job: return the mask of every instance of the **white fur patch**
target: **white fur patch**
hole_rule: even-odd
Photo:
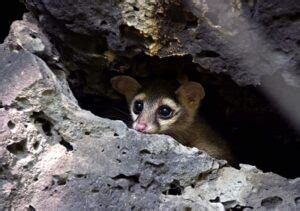
[[[178,110],[178,104],[173,100],[169,98],[164,98],[162,99],[160,104],[162,105],[166,105],[168,106],[175,111]]]
[[[141,119],[142,118],[147,123],[147,127],[144,133],[148,133],[163,132],[171,128],[173,124],[177,121],[180,116],[180,111],[179,113],[177,112],[181,110],[181,106],[173,100],[170,98],[160,98],[152,104],[149,104],[146,99],[146,95],[145,93],[141,93],[137,95],[136,95],[132,101],[130,106],[130,110],[133,122],[133,123],[132,127],[135,128],[137,124],[137,118]],[[160,106],[164,106],[163,105],[170,107],[173,111],[173,116],[169,119],[161,119],[158,117],[157,110]],[[143,101],[143,104],[144,108],[141,114],[139,115],[135,114],[133,111],[134,102],[138,100]],[[156,125],[152,125],[156,118],[160,127],[159,132]]]
[[[176,122],[180,115],[179,114],[175,115],[171,117],[173,118],[167,119],[162,119],[158,118],[158,120],[160,127],[160,132],[162,132],[168,129]],[[181,108],[175,101],[169,98],[163,98],[161,101],[161,105],[166,105],[170,107],[173,111],[175,113],[177,113]]]
[[[136,115],[133,111],[134,102],[138,100],[144,101],[145,97],[146,99],[146,95],[145,93],[141,93],[137,95],[136,95],[132,101],[130,105],[130,110],[133,122],[134,121],[137,119],[138,115]]]

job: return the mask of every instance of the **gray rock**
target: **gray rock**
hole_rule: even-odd
[[[261,84],[261,79],[277,72],[284,75],[288,72],[299,87],[299,73],[296,67],[299,62],[299,45],[298,40],[299,28],[298,13],[300,9],[300,1],[292,0],[287,4],[279,0],[257,1],[236,1],[232,0],[194,1],[189,0],[183,1],[161,1],[157,0],[143,1],[103,1],[99,2],[89,1],[79,1],[75,4],[69,2],[30,0],[26,2],[30,10],[40,13],[40,21],[47,32],[64,41],[70,43],[67,37],[73,33],[87,36],[91,39],[96,36],[104,36],[107,41],[109,49],[130,55],[130,51],[137,53],[145,51],[147,54],[165,57],[180,55],[191,55],[196,63],[213,72],[227,72],[238,84],[245,85],[252,84],[256,85]],[[134,34],[137,39],[131,39]],[[289,84],[296,84],[285,80]],[[58,22],[62,27],[58,26]]]
[[[162,58],[171,57],[191,56],[193,62],[199,65],[199,71],[209,70],[210,72],[227,74],[240,86],[250,85],[259,86],[269,98],[277,103],[282,111],[298,131],[300,123],[299,106],[293,107],[300,104],[299,42],[298,38],[299,30],[299,19],[300,1],[293,0],[288,3],[277,0],[257,1],[216,0],[206,1],[194,1],[190,0],[180,1],[175,0],[169,1],[152,0],[146,1],[103,1],[99,2],[89,1],[79,1],[75,4],[69,2],[33,0],[29,0],[26,4],[30,10],[37,14],[44,30],[57,40],[63,47],[64,55],[68,55],[73,63],[67,68],[77,73],[83,70],[86,78],[86,84],[82,85],[88,94],[95,93],[104,96],[112,97],[112,93],[107,86],[107,74],[102,74],[113,60],[117,65],[108,69],[120,72],[128,72],[135,69],[135,65],[130,64],[129,59],[141,53]],[[146,68],[136,68],[135,75],[143,75],[139,69]],[[293,97],[286,97],[283,101],[282,96],[286,96],[293,92]],[[148,72],[154,72],[151,68]]]
[[[160,198],[171,189],[173,184],[178,185],[177,194],[180,194],[184,187],[196,181],[199,175],[210,172],[218,168],[219,164],[205,153],[201,153],[195,149],[188,149],[177,143],[171,137],[155,135],[143,135],[129,129],[121,121],[113,121],[97,117],[87,111],[81,110],[71,96],[65,95],[60,81],[51,71],[42,60],[32,54],[25,49],[11,51],[1,46],[1,68],[0,75],[5,83],[3,83],[1,99],[2,103],[7,109],[1,107],[1,166],[2,172],[1,187],[3,195],[0,208],[23,209],[30,206],[36,209],[74,209],[78,210],[89,209],[128,209],[132,207],[154,209],[164,205]],[[207,202],[207,207],[212,206]],[[22,80],[22,86],[19,85]]]
[[[184,210],[222,210],[226,208],[265,209],[299,209],[300,179],[289,180],[271,173],[264,173],[251,166],[242,165],[240,170],[225,166],[205,153],[193,148],[184,147],[168,136],[160,135],[145,135],[127,128],[124,123],[98,117],[89,112],[80,108],[69,87],[64,72],[65,66],[60,61],[60,55],[33,18],[26,18],[22,21],[14,23],[9,36],[0,47],[0,195],[0,210],[91,210],[167,210],[173,209]],[[34,9],[56,17],[68,28],[74,32],[89,35],[96,33],[105,33],[105,26],[100,26],[99,30],[95,30],[97,14],[113,28],[108,27],[109,33],[115,32],[114,38],[117,44],[119,20],[115,18],[120,8],[107,13],[103,9],[107,2],[71,4],[67,1],[63,3],[56,1],[31,1],[27,3]],[[147,30],[139,22],[126,14],[124,20],[140,30]],[[77,7],[91,12],[79,19]],[[131,2],[127,1],[121,6],[123,13]],[[34,30],[35,36],[29,36]],[[94,56],[88,55],[84,59]],[[147,10],[143,9],[139,13]]]

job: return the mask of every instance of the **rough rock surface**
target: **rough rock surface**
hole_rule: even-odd
[[[133,208],[158,208],[164,205],[168,198],[168,194],[162,199],[163,191],[168,192],[171,184],[178,184],[182,188],[196,181],[199,175],[208,173],[219,168],[219,164],[204,153],[200,153],[194,149],[190,150],[178,144],[168,137],[164,136],[145,136],[128,129],[122,122],[103,119],[79,108],[70,91],[65,86],[64,77],[57,77],[41,59],[29,52],[26,48],[27,36],[21,35],[24,42],[19,44],[25,48],[17,48],[9,47],[10,39],[1,47],[1,90],[5,90],[1,94],[1,209],[46,209],[77,210],[94,209],[117,209],[121,210]],[[207,202],[202,201],[201,206],[206,207],[215,207]],[[182,198],[181,206],[191,203]],[[12,28],[18,29],[18,22]]]
[[[299,86],[297,78],[299,73],[296,67],[299,66],[299,17],[300,3],[296,0],[292,0],[288,3],[278,0],[257,1],[229,0],[196,1],[188,0],[182,1],[178,0],[170,1],[155,0],[143,1],[77,1],[75,5],[69,1],[28,0],[27,4],[32,11],[39,15],[42,24],[46,31],[58,39],[64,41],[66,46],[72,47],[76,54],[80,54],[85,50],[89,49],[90,55],[85,54],[86,57],[94,58],[102,53],[99,45],[100,37],[104,37],[108,45],[108,49],[129,55],[133,55],[144,51],[148,54],[163,57],[179,55],[191,55],[196,63],[214,72],[227,72],[238,84],[260,84],[263,76],[271,75],[276,72],[283,76],[287,83],[294,86]],[[95,42],[89,46],[82,46],[82,42],[75,43],[76,36],[80,35]]]
[[[113,0],[107,1],[79,0],[75,5],[72,1],[44,0],[29,0],[25,2],[29,9],[37,16],[42,27],[60,47],[60,51],[63,52],[63,61],[69,71],[77,74],[77,78],[85,78],[85,84],[81,86],[89,94],[95,93],[111,97],[112,93],[108,91],[108,74],[101,74],[107,70],[134,74],[140,76],[145,75],[145,64],[130,64],[130,59],[142,54],[167,58],[173,57],[179,59],[185,56],[191,58],[192,62],[198,65],[198,71],[203,72],[207,71],[229,75],[238,85],[260,85],[270,98],[278,104],[290,121],[294,122],[299,131],[300,119],[299,106],[291,106],[300,104],[300,84],[299,71],[300,59],[299,55],[300,49],[299,43],[300,23],[299,18],[300,4],[299,0],[292,0],[287,3],[279,0],[179,0],[117,1]],[[282,96],[291,96],[284,98],[286,102],[282,102]]]
[[[242,165],[240,170],[224,166],[224,162],[215,160],[203,152],[182,146],[170,137],[159,135],[144,135],[127,128],[122,122],[100,118],[79,107],[67,84],[63,65],[59,62],[61,58],[57,50],[50,42],[31,15],[26,15],[23,21],[18,21],[13,24],[9,36],[0,47],[0,150],[0,209],[24,210],[85,210],[89,209],[102,210],[138,210],[143,209],[168,210],[174,208],[181,210],[223,210],[227,208],[272,209],[286,210],[300,208],[300,179],[289,180],[271,173],[264,173],[251,166]],[[56,18],[65,17],[67,13],[55,11]],[[69,24],[70,29],[75,24],[81,24],[79,20]],[[88,33],[91,29],[83,27],[81,32]],[[47,3],[57,1],[43,1]],[[47,65],[43,60],[47,60]]]

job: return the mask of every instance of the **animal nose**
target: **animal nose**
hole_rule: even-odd
[[[137,131],[144,132],[147,126],[145,123],[138,123],[135,128]]]

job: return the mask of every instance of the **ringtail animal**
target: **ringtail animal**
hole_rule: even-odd
[[[198,110],[205,95],[204,87],[199,83],[186,80],[182,80],[179,87],[167,81],[156,80],[145,86],[143,86],[133,78],[128,76],[116,76],[111,79],[112,87],[119,93],[125,96],[129,107],[133,122],[132,129],[145,133],[157,133],[169,135],[184,145],[197,148],[205,151],[212,156],[220,159],[224,159],[231,163],[235,162],[229,147],[224,140],[211,129],[204,119],[201,119],[198,114]]]

